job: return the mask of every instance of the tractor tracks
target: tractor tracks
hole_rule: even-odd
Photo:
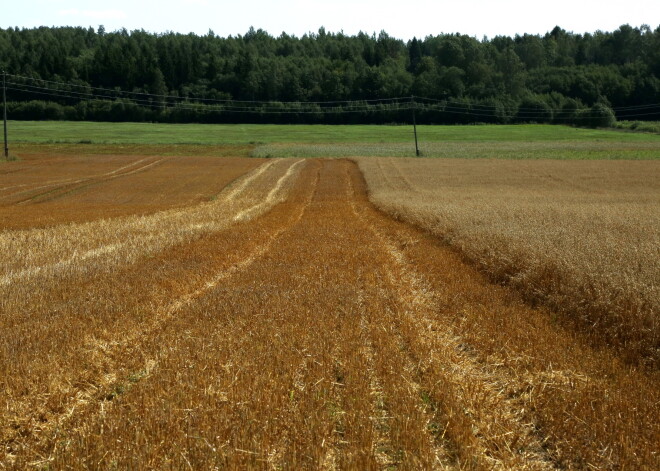
[[[423,385],[416,384],[415,389],[420,392],[426,385],[425,400],[444,411],[442,436],[449,439],[459,465],[463,465],[474,459],[479,467],[509,469],[513,467],[528,469],[554,469],[552,461],[543,449],[542,442],[535,434],[533,424],[528,424],[520,413],[521,405],[506,399],[501,385],[501,372],[496,373],[467,353],[464,341],[453,330],[450,325],[441,323],[435,313],[439,308],[422,274],[417,272],[407,261],[404,254],[397,248],[394,239],[410,241],[410,235],[385,230],[377,224],[383,216],[374,212],[356,192],[351,181],[351,176],[347,175],[352,193],[351,208],[356,218],[362,222],[391,261],[386,272],[391,290],[395,293],[404,315],[391,319],[397,326],[396,332],[410,357],[409,362],[424,365],[417,368]],[[362,199],[362,208],[358,208],[356,201]],[[446,390],[440,395],[435,391]]]
[[[168,158],[143,158],[111,171],[104,173],[76,179],[62,179],[47,181],[36,186],[28,184],[23,184],[4,187],[0,188],[0,193],[12,190],[18,190],[1,196],[1,198],[19,197],[13,204],[22,205],[30,203],[46,201],[58,198],[87,187],[141,172],[160,164],[170,159]],[[34,193],[25,197],[19,196],[26,193]],[[45,191],[39,191],[39,190],[49,189]],[[34,194],[35,190],[39,193]]]
[[[265,231],[244,224],[233,227],[231,237],[223,243],[221,234],[199,242],[198,252],[213,250],[219,245],[236,245],[214,270],[207,268],[205,277],[197,277],[184,293],[162,304],[149,306],[151,313],[146,321],[140,323],[137,328],[111,339],[86,336],[80,351],[88,360],[86,369],[75,371],[75,376],[67,381],[75,386],[66,392],[67,399],[59,404],[56,410],[44,412],[42,407],[33,407],[36,417],[23,415],[12,422],[11,433],[5,433],[0,442],[0,457],[5,450],[5,463],[15,464],[15,456],[29,450],[40,450],[44,453],[55,453],[57,449],[44,447],[44,437],[56,438],[59,430],[76,420],[91,420],[93,415],[104,412],[115,397],[116,391],[128,389],[139,379],[145,378],[157,371],[162,352],[152,351],[145,345],[167,327],[168,322],[228,278],[249,268],[254,262],[267,254],[273,243],[298,223],[305,213],[317,185],[318,175],[296,189],[299,194],[294,203],[278,209],[277,213],[260,219],[257,225],[269,224],[269,230]],[[32,455],[32,465],[46,465],[52,460],[46,455]],[[266,170],[270,165],[245,179],[249,182],[237,191],[232,191],[227,199],[234,199],[247,184]],[[272,195],[279,193],[284,183],[294,172],[290,171],[279,179]],[[177,259],[176,247],[162,257],[170,259]],[[196,252],[195,247],[188,247],[187,254]],[[299,167],[302,160],[293,164]],[[309,168],[308,174],[315,171]]]
[[[0,288],[38,276],[62,276],[71,271],[79,271],[92,264],[97,266],[100,259],[115,260],[115,263],[124,262],[138,255],[143,256],[172,244],[179,243],[196,235],[223,229],[232,221],[248,220],[266,211],[282,199],[284,185],[293,178],[301,161],[293,163],[278,161],[278,167],[287,166],[284,175],[279,175],[279,168],[270,162],[259,167],[242,178],[238,184],[229,188],[214,201],[183,209],[169,210],[143,217],[131,217],[115,220],[94,222],[61,228],[57,227],[30,232],[22,231],[20,237],[15,233],[0,234],[0,247],[4,238],[8,247],[23,253],[14,266],[10,263],[5,264],[7,271],[0,279]],[[50,254],[48,252],[37,252],[31,261],[31,247],[38,247],[44,244],[61,246],[59,260],[45,263],[35,258]],[[260,180],[264,180],[268,192],[264,199],[242,198],[247,187]],[[214,214],[216,208],[229,209],[229,214]],[[17,238],[25,247],[24,251],[16,242]],[[70,249],[64,245],[69,238],[71,243]],[[146,165],[150,166],[160,163],[161,159]],[[142,171],[143,167],[132,171]],[[96,243],[105,239],[105,243]]]

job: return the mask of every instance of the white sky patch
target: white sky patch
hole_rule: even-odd
[[[283,32],[299,37],[310,32],[317,32],[322,25],[329,32],[354,35],[361,31],[370,34],[385,30],[391,37],[406,40],[444,33],[461,33],[480,39],[500,35],[513,36],[526,33],[543,35],[558,26],[575,33],[615,30],[624,23],[637,27],[647,23],[653,30],[660,26],[660,0],[638,0],[631,2],[616,0],[554,0],[550,2],[538,2],[531,0],[399,0],[116,0],[109,4],[106,0],[22,0],[15,3],[0,16],[0,28],[50,26],[68,26],[97,27],[102,23],[107,31],[143,29],[155,33],[170,31],[204,35],[211,29],[221,37],[244,35],[250,27],[265,30],[275,38]]]
[[[58,12],[59,16],[70,17],[79,17],[97,20],[121,20],[126,19],[128,15],[123,10],[80,10],[76,8],[72,9],[61,10]]]

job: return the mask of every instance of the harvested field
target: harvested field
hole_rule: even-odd
[[[356,164],[346,160],[270,160],[252,169],[219,192],[215,199],[147,214],[21,230],[5,230],[0,236],[3,261],[0,286],[0,468],[290,469],[656,469],[658,465],[660,380],[654,371],[630,367],[612,349],[596,349],[543,308],[532,308],[511,288],[494,285],[434,235],[379,213],[367,199],[367,186]],[[76,197],[93,199],[113,190],[116,181],[83,190]],[[404,182],[392,169],[389,177]]]
[[[0,186],[0,229],[24,229],[128,215],[148,214],[175,207],[181,207],[215,198],[224,187],[243,174],[259,165],[263,161],[240,158],[132,156],[105,155],[101,157],[93,155],[82,156],[27,154],[19,161],[0,169],[2,178]]]
[[[572,324],[599,346],[614,346],[629,361],[658,367],[660,360],[660,326],[657,315],[660,310],[660,215],[660,163],[656,161],[641,162],[583,161],[478,161],[391,159],[360,159],[359,164],[367,179],[372,202],[385,212],[429,230],[454,247],[498,282],[504,282],[520,290],[528,300],[549,305],[562,316],[562,323]]]

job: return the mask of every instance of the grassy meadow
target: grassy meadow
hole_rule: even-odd
[[[363,125],[346,126],[306,125],[227,125],[71,122],[16,122],[9,122],[10,149],[20,157],[21,152],[98,153],[130,153],[164,155],[238,155],[256,157],[351,157],[370,156],[409,157],[415,154],[413,130],[411,126],[385,126]],[[464,126],[418,126],[419,146],[423,157],[456,158],[557,159],[653,159],[660,157],[660,135],[653,134],[547,125],[468,125]]]

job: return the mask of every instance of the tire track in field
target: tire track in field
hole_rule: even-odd
[[[429,396],[422,383],[420,362],[410,355],[400,331],[400,306],[396,306],[396,300],[391,300],[395,308],[385,308],[382,312],[382,324],[375,324],[371,327],[374,349],[381,363],[380,368],[386,393],[392,400],[392,407],[398,408],[398,414],[417,424],[415,428],[423,431],[419,440],[410,444],[410,449],[414,450],[418,456],[429,457],[427,461],[417,463],[416,468],[453,470],[460,468],[455,456],[456,444],[446,435],[446,418],[437,404],[430,400]],[[383,287],[380,291],[381,299],[392,299],[392,291]],[[398,441],[407,440],[406,436],[398,437]],[[379,334],[373,334],[380,330]]]
[[[105,255],[115,252],[126,244],[119,243],[117,244],[111,244],[92,249],[81,254],[75,254],[69,258],[49,265],[37,266],[26,269],[6,275],[0,278],[0,286],[7,286],[19,280],[33,277],[47,271],[52,272],[57,272],[84,261]]]
[[[98,246],[81,253],[74,253],[68,258],[55,263],[35,266],[9,273],[0,278],[0,287],[9,285],[13,283],[45,273],[56,273],[84,262],[113,254],[128,246],[130,242],[124,241]],[[279,178],[264,200],[243,210],[239,209],[237,215],[232,216],[234,221],[244,221],[250,219],[274,204],[279,197],[283,186],[295,174],[295,169],[303,160],[299,160],[290,166],[286,173]],[[205,204],[207,206],[233,202],[257,179],[265,174],[268,170],[272,168],[275,162],[270,162],[259,167],[254,171],[245,176],[236,187],[229,190],[226,195],[220,197],[218,201]],[[213,229],[215,223],[195,223],[183,228],[193,231],[203,231]],[[197,210],[201,206],[161,213],[161,215],[175,217],[179,214],[189,211]],[[141,244],[148,243],[150,236],[146,234],[141,237]]]
[[[382,159],[378,159],[377,162],[378,174],[379,172],[381,179],[386,183],[384,184],[388,187],[395,187],[397,186],[393,185],[392,180],[389,174],[385,170],[383,166],[383,162]]]
[[[240,181],[234,186],[229,187],[229,190],[226,195],[220,197],[226,201],[230,201],[234,199],[240,194],[248,187],[250,183],[263,174],[275,164],[275,161],[268,161],[270,162],[261,165],[247,175]]]
[[[368,322],[366,313],[362,312],[360,319],[360,330],[361,334],[364,338],[364,354],[367,360],[365,366],[366,374],[369,379],[373,403],[372,416],[371,418],[374,422],[375,438],[372,451],[381,466],[385,468],[393,466],[397,464],[396,457],[392,452],[393,446],[389,431],[390,428],[388,422],[391,418],[386,403],[387,398],[383,386],[383,381],[376,370],[376,354],[373,343],[372,336],[371,327]]]
[[[36,448],[43,445],[43,436],[57,437],[57,430],[84,416],[86,420],[103,411],[105,403],[113,399],[111,389],[122,389],[131,385],[119,378],[122,363],[128,362],[132,356],[131,352],[139,351],[144,343],[166,328],[168,322],[184,309],[189,308],[200,298],[217,287],[220,283],[245,270],[267,254],[276,241],[298,224],[308,208],[318,185],[318,170],[316,178],[299,190],[308,195],[299,203],[287,209],[287,213],[276,217],[279,227],[257,243],[248,254],[243,253],[245,248],[230,254],[220,270],[205,279],[200,281],[189,291],[168,304],[152,307],[153,313],[141,328],[112,341],[100,341],[94,338],[86,339],[85,355],[106,365],[105,369],[91,366],[89,371],[79,371],[78,376],[86,379],[82,381],[71,380],[77,386],[70,392],[68,401],[58,406],[61,412],[51,414],[46,423],[38,426],[39,437],[25,429],[16,428],[16,433],[9,437],[4,437],[0,442],[1,448],[13,450],[8,453],[9,463],[13,461],[11,454],[15,451]],[[144,378],[158,370],[160,352],[153,352],[148,358],[140,360],[143,367],[128,376]],[[234,232],[254,233],[249,224],[244,224],[235,228]],[[51,460],[42,456],[43,460],[36,460],[30,464],[36,465],[47,465]],[[32,422],[39,422],[34,418],[27,417],[23,421]],[[96,370],[104,370],[103,376],[94,375]],[[293,173],[288,173],[286,178],[290,178]]]
[[[393,158],[393,164],[392,166],[395,170],[397,174],[397,178],[400,183],[401,181],[401,186],[400,191],[416,192],[416,188],[402,170],[400,166],[400,158]]]
[[[402,454],[414,462],[405,466],[423,469],[454,469],[453,460],[444,437],[436,437],[437,421],[432,410],[420,401],[422,394],[421,388],[414,376],[415,366],[410,359],[400,354],[403,350],[387,306],[382,306],[380,323],[374,323],[374,313],[363,315],[360,321],[360,329],[364,338],[367,361],[366,368],[371,383],[374,406],[373,417],[377,439],[374,443],[374,451],[382,466],[387,469],[401,465]],[[399,432],[408,429],[416,430],[421,436],[417,437]],[[387,298],[389,293],[383,293],[380,301]],[[401,422],[403,418],[407,423],[405,427]]]
[[[47,181],[43,184],[36,183],[38,186],[19,191],[18,193],[23,192],[33,191],[54,186],[61,184],[73,184],[87,181],[96,178],[101,178],[105,176],[110,176],[117,173],[140,164],[146,160],[155,159],[152,157],[148,157],[130,163],[112,171],[99,174],[95,174],[85,177],[77,179],[73,178],[54,180]],[[5,187],[0,187],[0,192],[12,189],[25,188],[35,184],[22,184]],[[16,192],[9,195],[0,196],[0,198],[4,198],[18,194]]]
[[[378,442],[373,444],[380,449],[375,450],[383,468],[402,466],[409,469],[455,469],[448,442],[438,435],[438,417],[428,405],[422,403],[423,392],[415,377],[415,366],[409,357],[402,355],[403,349],[401,342],[397,341],[400,335],[395,328],[398,308],[389,302],[392,294],[378,274],[367,278],[368,290],[363,289],[361,295],[365,297],[361,304],[360,328],[364,340],[367,362],[367,371],[371,381],[374,400],[374,418]],[[351,180],[350,172],[354,167],[344,165],[343,172],[345,186],[347,213],[357,216],[356,204],[357,196]],[[414,437],[407,430],[413,430],[418,433]],[[379,272],[386,266],[380,265]]]
[[[396,161],[401,160],[398,158],[379,158],[377,163],[378,173],[380,174],[380,178],[384,181],[386,186],[395,190],[407,192],[415,192],[416,190],[406,175],[404,174]],[[385,170],[383,165],[383,161],[392,162],[389,168],[394,169],[394,174]]]
[[[405,312],[399,332],[408,332],[405,341],[415,343],[417,351],[424,352],[427,357],[417,359],[427,363],[429,368],[441,373],[442,384],[432,385],[451,391],[442,395],[446,400],[458,402],[463,410],[467,411],[468,418],[453,416],[455,412],[450,409],[446,411],[449,421],[445,431],[465,460],[473,459],[484,469],[497,468],[554,469],[551,459],[544,450],[541,441],[536,437],[532,424],[526,423],[521,414],[519,405],[505,397],[500,377],[466,353],[461,340],[452,330],[449,325],[441,324],[429,314],[434,308],[433,294],[428,291],[424,277],[408,264],[404,254],[394,245],[391,236],[378,227],[378,215],[366,214],[372,210],[368,206],[358,209],[355,203],[358,198],[354,190],[355,197],[352,207],[355,217],[361,221],[393,263],[387,273],[389,282]],[[474,430],[471,436],[463,433],[469,429]],[[439,407],[449,408],[450,404],[438,404]],[[456,436],[452,437],[452,428],[456,429]]]
[[[296,167],[304,160],[299,160],[289,167],[287,171],[276,183],[267,195],[263,202],[256,204],[249,208],[241,211],[232,219],[235,221],[239,221],[249,219],[251,215],[255,214],[260,210],[272,204],[280,191],[283,185],[293,174]]]
[[[117,170],[100,176],[85,179],[77,180],[60,187],[26,198],[15,203],[17,205],[22,205],[30,203],[49,201],[63,197],[73,192],[95,185],[104,183],[114,179],[120,178],[142,172],[171,159],[168,157],[155,160],[135,169],[124,172],[119,171],[135,165],[128,165]],[[142,159],[141,162],[147,159]]]

